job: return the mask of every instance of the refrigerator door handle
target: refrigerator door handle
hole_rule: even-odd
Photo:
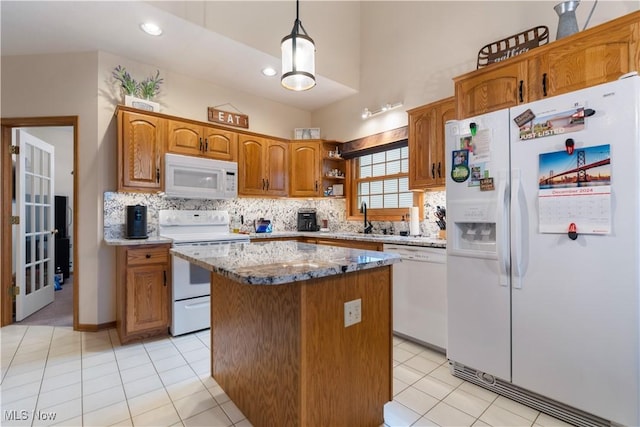
[[[502,170],[499,174],[497,209],[499,221],[496,225],[496,238],[497,254],[499,270],[499,286],[508,286],[508,271],[507,267],[508,263],[507,257],[509,241],[508,240],[508,233],[506,232],[508,217],[508,212],[505,206],[505,201],[508,195],[507,180],[507,172]]]
[[[511,205],[514,213],[513,218],[514,223],[512,228],[513,238],[512,242],[513,244],[513,261],[512,266],[513,276],[512,287],[516,289],[522,289],[522,254],[523,252],[522,217],[521,207],[519,201],[521,175],[520,170],[514,169],[512,172],[512,201]]]

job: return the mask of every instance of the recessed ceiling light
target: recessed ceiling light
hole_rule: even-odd
[[[277,73],[277,72],[274,68],[270,67],[266,67],[262,69],[262,74],[269,77],[275,76]]]
[[[150,22],[147,22],[140,25],[140,28],[146,33],[153,36],[158,36],[162,34],[162,30],[159,26],[155,24]]]

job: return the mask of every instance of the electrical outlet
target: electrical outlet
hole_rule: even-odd
[[[344,320],[345,328],[362,321],[361,299],[357,299],[350,301],[344,303]]]

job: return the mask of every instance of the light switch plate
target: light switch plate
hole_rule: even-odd
[[[344,320],[345,328],[355,324],[361,322],[362,318],[361,303],[361,299],[358,299],[350,301],[344,303]]]

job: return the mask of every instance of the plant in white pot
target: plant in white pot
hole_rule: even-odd
[[[157,70],[156,75],[148,78],[139,83],[128,73],[124,67],[117,65],[112,74],[115,80],[119,81],[124,97],[125,105],[149,111],[159,112],[160,108],[159,103],[150,100],[159,92],[160,84],[164,81],[159,76],[159,70]]]

